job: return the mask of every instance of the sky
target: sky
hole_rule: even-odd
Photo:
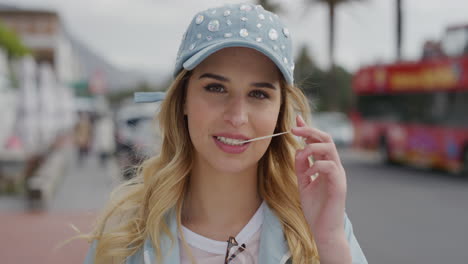
[[[255,1],[183,0],[0,0],[0,3],[18,5],[22,7],[41,7],[51,8],[59,12],[69,31],[82,42],[113,64],[123,69],[140,71],[148,73],[155,72],[163,75],[170,74],[174,65],[177,51],[183,33],[196,12],[228,2],[253,2]],[[363,0],[339,6],[337,10],[336,35],[336,62],[352,72],[362,66],[378,62],[389,62],[395,59],[395,0]],[[446,26],[455,24],[468,23],[468,0],[403,0],[404,33],[403,58],[409,60],[415,60],[420,56],[422,45],[426,39],[441,39]],[[285,10],[279,15],[288,27],[292,36],[296,55],[302,45],[306,45],[317,64],[324,68],[329,66],[327,44],[328,39],[327,24],[327,8],[320,4],[305,5],[308,0],[277,0]]]

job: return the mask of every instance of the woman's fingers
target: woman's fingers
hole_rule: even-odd
[[[297,127],[293,128],[292,128],[291,132],[295,135],[304,138],[307,144],[315,143],[320,142],[332,143],[333,141],[331,137],[326,133],[315,128],[312,128],[308,126],[307,125],[300,115],[299,114],[296,118],[296,123]]]
[[[344,172],[338,154],[333,146],[329,143],[317,143],[313,144],[309,144],[302,150],[297,151],[295,159],[296,169],[296,174],[301,177],[301,175],[306,174],[306,176],[314,175],[310,173],[310,169],[314,167],[316,163],[321,163],[325,161],[332,163],[338,168]],[[310,164],[309,159],[311,155],[314,159],[313,164]]]
[[[291,132],[295,135],[300,137],[305,138],[307,144],[322,142],[328,143],[332,143],[333,141],[331,137],[331,136],[326,133],[315,128],[313,128],[305,126],[306,127],[300,127],[292,128]]]
[[[330,162],[341,172],[345,172],[342,168],[341,162],[337,151],[333,141],[330,136],[326,133],[317,129],[309,127],[307,125],[299,115],[296,118],[297,127],[292,129],[292,134],[305,138],[307,144],[302,150],[298,150],[296,154],[296,172],[299,177],[305,177],[304,181],[311,181],[309,176],[315,174],[310,171],[317,168],[316,164],[323,164],[319,161],[325,161]],[[312,155],[314,163],[310,165],[309,159]],[[327,165],[319,165],[323,167]]]
[[[311,181],[310,175],[311,176],[318,172],[322,173],[316,170],[328,165],[316,165],[325,163],[328,164],[333,164],[333,168],[337,168],[337,172],[344,174],[344,169],[342,166],[337,153],[332,153],[334,152],[333,148],[330,148],[329,143],[316,143],[305,146],[307,147],[303,150],[299,150],[296,155],[295,159],[295,163],[296,175],[298,176],[298,180],[301,184],[301,186],[307,186]],[[323,171],[325,172],[336,171],[329,168],[330,167],[325,167]],[[309,161],[310,156],[316,157],[312,165]]]
[[[338,191],[332,193],[346,193],[346,180],[344,177],[342,180],[342,175],[344,175],[344,172],[341,166],[332,161],[328,160],[321,160],[315,162],[313,166],[306,170],[303,174],[302,178],[302,182],[304,187],[308,186],[312,181],[310,176],[318,174],[318,177],[327,182]]]
[[[300,115],[297,115],[296,118],[296,125],[299,127],[304,127],[308,125],[306,123]]]
[[[337,151],[333,143],[315,143],[311,144],[307,144],[303,150],[300,150],[301,154],[300,158],[306,158],[312,155],[314,160],[331,160],[337,163],[337,164],[341,164],[341,162]]]

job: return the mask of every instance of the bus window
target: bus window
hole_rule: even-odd
[[[441,92],[437,93],[434,93],[433,96],[432,108],[429,111],[434,123],[442,123],[446,117],[448,110],[448,100],[449,94],[445,93],[439,93]]]
[[[446,93],[439,92],[435,93],[407,93],[383,95],[367,95],[358,97],[358,110],[362,115],[364,119],[376,121],[381,121],[402,122],[406,123],[439,125],[447,123],[458,126],[462,123],[467,124],[467,119],[468,93]]]
[[[399,107],[395,107],[395,103],[397,103],[397,100],[395,100],[394,96],[388,95],[367,95],[358,97],[358,111],[362,114],[365,119],[377,121],[401,121],[400,109]]]
[[[468,92],[458,92],[450,94],[449,99],[448,97],[449,103],[449,110],[447,111],[446,118],[447,125],[459,127],[468,127]]]

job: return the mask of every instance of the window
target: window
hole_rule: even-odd
[[[388,121],[406,123],[414,123],[434,125],[443,125],[461,127],[468,127],[468,92],[451,92],[415,93],[406,93],[387,95],[364,95],[358,97],[358,110],[364,119],[379,121]]]

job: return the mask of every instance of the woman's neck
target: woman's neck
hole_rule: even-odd
[[[210,167],[206,166],[199,166],[195,165],[190,176],[190,184],[184,204],[182,215],[182,224],[194,232],[214,240],[225,241],[231,236],[236,236],[248,222],[258,209],[261,203],[261,199],[258,194],[257,183],[257,167],[247,169],[243,172],[231,173],[221,172]]]

